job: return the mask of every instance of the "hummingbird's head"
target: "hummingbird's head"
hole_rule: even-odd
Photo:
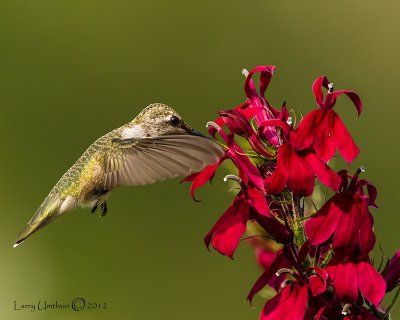
[[[145,137],[154,137],[162,135],[188,134],[204,136],[190,127],[174,109],[164,104],[159,103],[155,103],[148,106],[131,122],[133,126],[130,128],[135,128],[135,132],[141,132],[145,133]]]

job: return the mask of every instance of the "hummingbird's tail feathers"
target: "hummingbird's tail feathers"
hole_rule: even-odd
[[[54,220],[63,213],[72,209],[75,205],[75,199],[71,197],[68,197],[64,199],[61,199],[59,193],[54,193],[56,194],[51,194],[47,197],[31,219],[29,221],[18,237],[13,247],[15,247],[20,244],[31,235],[40,229]]]

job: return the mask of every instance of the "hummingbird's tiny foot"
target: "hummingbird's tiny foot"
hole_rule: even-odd
[[[97,202],[91,210],[91,212],[92,214],[96,212],[98,206]]]
[[[101,215],[102,217],[106,215],[107,211],[107,205],[105,200],[104,202],[102,202],[101,206],[101,210],[102,214]]]

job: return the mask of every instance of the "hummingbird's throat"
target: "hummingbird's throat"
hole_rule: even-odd
[[[133,125],[124,129],[121,133],[121,138],[124,139],[139,139],[143,138],[147,136],[147,133],[143,126],[139,124],[134,124],[136,125]]]

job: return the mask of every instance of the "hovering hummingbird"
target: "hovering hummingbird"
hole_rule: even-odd
[[[176,111],[164,104],[156,103],[148,106],[135,118],[128,123],[106,134],[95,141],[60,179],[22,231],[15,242],[14,247],[18,246],[28,237],[63,214],[77,207],[89,207],[93,214],[100,205],[101,217],[107,213],[107,205],[106,200],[111,190],[121,186],[129,186],[150,184],[170,178],[189,175],[202,170],[205,166],[217,163],[224,153],[217,143],[193,129],[187,124]]]

